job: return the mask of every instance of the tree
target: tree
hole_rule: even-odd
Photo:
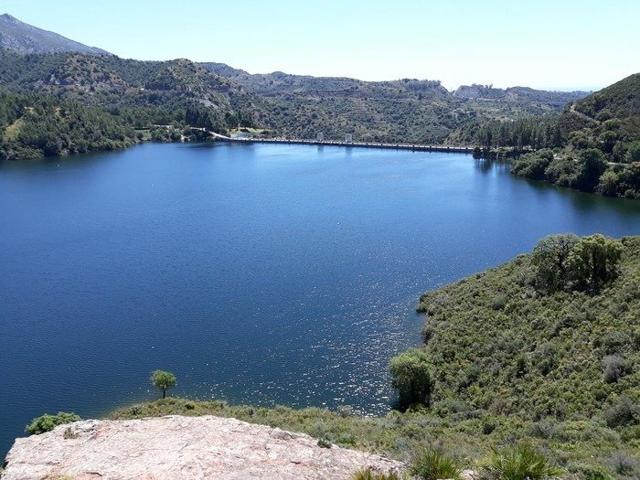
[[[597,149],[588,149],[580,153],[580,160],[581,168],[577,180],[577,187],[582,190],[591,192],[598,185],[600,177],[607,168],[607,161],[602,152]]]
[[[538,287],[544,290],[552,292],[566,287],[568,283],[568,273],[569,269],[568,260],[573,247],[579,240],[578,236],[571,234],[564,234],[562,235],[555,235],[546,237],[539,241],[532,253],[531,259],[532,263],[536,268],[536,283]]]
[[[599,184],[596,190],[606,196],[615,196],[617,193],[619,180],[618,173],[610,169],[605,171],[600,178]]]
[[[625,160],[629,163],[636,162],[640,162],[640,141],[635,141],[629,145],[626,155]]]
[[[573,247],[567,261],[569,265],[571,279],[576,289],[596,292],[606,284],[617,277],[619,261],[621,257],[623,249],[622,243],[599,234],[581,238]]]
[[[157,370],[152,373],[151,377],[151,381],[154,386],[162,391],[162,398],[166,398],[166,393],[168,389],[174,387],[176,384],[176,378],[174,374],[167,371]]]
[[[430,364],[428,355],[423,350],[415,348],[402,353],[391,359],[390,366],[390,370],[392,377],[392,384],[394,388],[398,390],[399,398],[399,404],[401,408],[406,408],[414,404],[421,404],[429,406],[431,400],[432,382],[430,372]]]

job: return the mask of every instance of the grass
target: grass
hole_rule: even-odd
[[[382,473],[376,472],[369,468],[356,472],[352,477],[352,480],[401,480],[400,475],[394,472]]]
[[[444,479],[459,480],[461,477],[461,469],[456,460],[437,449],[430,448],[424,449],[418,452],[413,460],[410,470],[411,474],[423,480],[435,480]]]

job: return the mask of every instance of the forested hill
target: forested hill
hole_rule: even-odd
[[[441,143],[458,144],[460,140],[453,134],[461,129],[473,129],[484,122],[559,112],[567,103],[587,95],[587,92],[548,92],[519,87],[504,90],[480,86],[462,87],[455,92],[449,92],[439,81],[408,79],[393,81],[369,82],[348,78],[293,75],[280,72],[265,74],[253,74],[218,63],[202,63],[209,71],[233,80],[249,91],[268,101],[268,114],[259,119],[262,126],[291,137],[313,138],[320,131],[328,138],[341,139],[349,132],[358,140],[389,142]],[[470,94],[470,89],[478,94]]]
[[[536,123],[533,118],[527,128],[523,123],[501,124],[485,131],[484,135],[492,135],[509,145],[523,144],[523,139],[528,127],[532,132],[541,125],[551,133],[537,147],[547,147],[522,157],[515,161],[512,169],[513,173],[533,179],[545,180],[559,185],[611,196],[623,196],[629,198],[640,198],[640,74],[634,74],[585,98],[570,104],[559,117],[547,119],[546,123]],[[487,136],[480,141],[487,142]]]
[[[408,79],[380,82],[368,82],[346,78],[321,78],[276,72],[262,75],[253,75],[223,64],[209,63],[198,64],[185,59],[162,61],[125,60],[25,24],[10,16],[0,16],[0,44],[8,48],[0,49],[0,86],[11,92],[54,98],[101,110],[122,127],[148,131],[137,138],[180,139],[189,134],[188,127],[202,127],[222,134],[235,127],[254,127],[264,135],[297,138],[315,138],[320,132],[328,139],[342,139],[350,133],[356,141],[397,142],[432,144],[473,144],[476,140],[468,134],[491,122],[513,121],[520,118],[558,113],[564,104],[586,94],[582,92],[547,92],[518,87],[503,90],[485,86],[471,85],[450,93],[438,81]],[[2,131],[3,143],[11,138],[13,153],[23,137]],[[29,146],[44,153],[57,151],[32,142]]]
[[[90,47],[64,37],[56,33],[43,30],[25,23],[8,14],[0,15],[0,48],[6,48],[22,54],[33,53],[45,53],[76,52],[97,55],[110,54],[104,50],[94,47]]]
[[[0,159],[21,159],[122,147],[134,142],[148,139],[167,140],[179,140],[189,136],[197,136],[197,132],[185,128],[189,126],[224,132],[231,127],[252,125],[252,116],[261,109],[260,100],[244,93],[242,87],[209,72],[195,63],[182,59],[164,62],[143,62],[104,55],[100,56],[74,53],[36,54],[21,55],[5,49],[0,51],[0,86],[3,90],[0,107],[5,113],[0,119]],[[70,119],[77,113],[82,119],[82,129]],[[82,138],[81,129],[92,131],[86,140]],[[60,111],[71,115],[60,117]],[[110,128],[103,128],[101,121]]]

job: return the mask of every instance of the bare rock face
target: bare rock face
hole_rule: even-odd
[[[138,420],[116,421],[88,420],[60,426],[48,433],[17,439],[8,455],[3,480],[58,479],[72,480],[117,479],[161,480],[168,479],[210,479],[231,480],[260,479],[264,480],[347,479],[358,469],[369,467],[378,471],[398,471],[403,467],[400,463],[375,455],[336,447],[322,448],[309,436],[260,425],[254,425],[234,419],[206,416],[196,417],[168,416]]]

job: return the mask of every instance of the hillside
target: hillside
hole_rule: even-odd
[[[513,162],[512,173],[528,178],[547,181],[561,186],[604,195],[631,198],[640,198],[640,74],[634,74],[614,84],[566,106],[560,115],[533,116],[506,121],[487,121],[475,130],[463,129],[456,132],[457,138],[469,140],[484,147],[483,155],[490,158],[502,155],[534,151],[518,158]]]
[[[187,126],[202,127],[222,133],[239,126],[263,129],[271,136],[286,136],[292,138],[313,138],[321,132],[329,139],[341,139],[350,132],[356,140],[427,143],[462,143],[452,134],[462,128],[470,128],[482,121],[557,111],[559,99],[567,95],[532,91],[527,95],[508,94],[494,100],[457,98],[436,81],[406,79],[388,82],[367,82],[345,78],[319,78],[275,73],[255,76],[219,63],[198,64],[185,59],[165,61],[147,61],[127,60],[116,57],[67,53],[21,55],[7,50],[0,50],[0,86],[16,92],[54,96],[101,109],[120,118],[123,124],[145,130],[156,125],[171,125],[176,132]]]
[[[14,51],[20,54],[74,52],[95,55],[109,55],[107,51],[94,47],[90,47],[64,37],[56,33],[40,29],[31,25],[27,24],[8,14],[0,15],[0,47]]]
[[[83,105],[77,102],[35,94],[16,94],[0,90],[0,160],[13,160],[36,159],[46,156],[64,155],[101,150],[110,150],[127,147],[141,139],[134,130],[132,124],[119,116],[113,115],[99,108]]]
[[[506,90],[492,89],[492,95],[465,95],[461,93],[473,87],[461,87],[455,92],[449,92],[439,81],[408,79],[394,81],[368,82],[349,78],[315,77],[274,72],[269,74],[253,74],[218,63],[202,63],[204,67],[216,74],[230,78],[250,92],[268,100],[267,115],[258,119],[262,126],[291,137],[314,138],[319,131],[327,138],[342,139],[345,133],[351,133],[357,140],[386,142],[403,141],[421,143],[461,143],[452,133],[460,129],[472,129],[483,121],[557,112],[569,102],[585,96],[586,92],[548,92],[518,87]]]
[[[431,359],[435,375],[433,409],[446,411],[482,411],[497,415],[513,416],[533,421],[593,419],[615,427],[628,428],[628,434],[636,435],[633,425],[640,421],[640,417],[623,421],[610,416],[625,398],[636,404],[640,401],[640,359],[640,237],[624,238],[619,278],[595,294],[576,290],[542,293],[535,286],[535,271],[531,256],[524,255],[502,266],[425,295],[420,299],[419,310],[428,313],[425,334],[426,350]],[[622,373],[619,378],[607,378],[609,362],[618,362]]]

